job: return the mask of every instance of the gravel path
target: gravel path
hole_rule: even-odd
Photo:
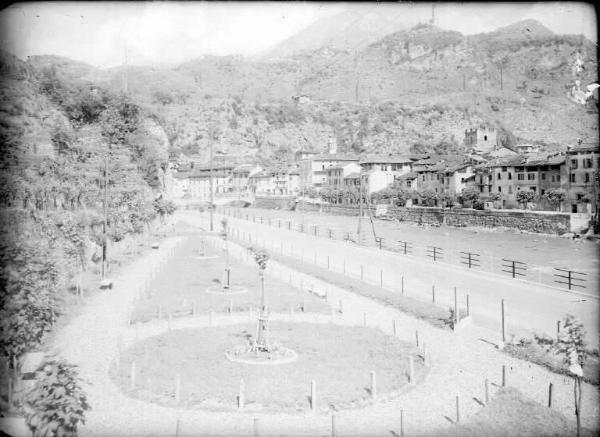
[[[555,385],[554,407],[572,418],[572,387],[571,382],[540,367],[498,353],[492,346],[477,339],[489,335],[472,326],[459,333],[437,329],[394,310],[323,282],[297,273],[273,261],[268,273],[297,281],[303,278],[326,290],[330,301],[344,300],[344,314],[336,316],[338,323],[361,324],[366,312],[368,324],[376,326],[391,334],[393,320],[396,320],[398,338],[414,341],[415,330],[419,330],[420,343],[426,343],[431,359],[431,371],[425,381],[395,401],[377,404],[363,409],[336,413],[338,435],[389,435],[392,431],[399,434],[399,411],[404,409],[405,435],[435,435],[450,424],[445,417],[452,418],[455,414],[455,395],[461,398],[461,419],[466,419],[482,407],[472,397],[482,398],[485,377],[495,384],[500,384],[502,364],[507,365],[508,383],[540,402],[545,402],[548,382]],[[135,334],[135,329],[127,326],[130,310],[151,272],[163,267],[159,274],[169,271],[165,260],[183,239],[178,237],[162,241],[160,249],[137,261],[119,277],[114,279],[114,289],[91,298],[85,310],[56,336],[62,357],[80,366],[81,375],[87,380],[86,388],[93,410],[87,414],[88,422],[80,431],[81,436],[117,436],[124,435],[155,436],[182,435],[252,435],[254,419],[259,418],[260,435],[330,435],[331,416],[307,414],[295,415],[271,415],[248,412],[232,413],[211,413],[199,410],[186,410],[164,407],[125,397],[108,377],[108,367],[117,355],[119,338],[125,341]],[[586,384],[584,388],[583,424],[595,430],[598,420],[598,389]],[[243,258],[247,252],[231,243],[231,253]],[[173,321],[173,329],[188,322],[183,319]],[[197,317],[194,323],[202,323],[202,317]],[[491,384],[492,395],[496,388]]]

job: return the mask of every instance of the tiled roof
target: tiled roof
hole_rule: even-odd
[[[360,173],[358,172],[353,172],[344,177],[344,179],[359,179],[360,177]]]
[[[368,155],[360,160],[360,164],[379,163],[393,164],[394,163],[410,163],[414,160],[407,156],[391,155]]]
[[[359,160],[357,156],[351,155],[344,155],[340,154],[330,155],[323,154],[321,155],[314,156],[310,158],[307,159],[313,160],[334,161],[357,161]]]

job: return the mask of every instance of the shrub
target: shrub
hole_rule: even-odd
[[[90,409],[86,396],[82,388],[80,380],[74,366],[68,364],[63,360],[51,359],[43,363],[38,370],[42,374],[29,392],[27,392],[24,404],[26,422],[35,437],[77,436],[77,425],[85,423],[84,412]]]

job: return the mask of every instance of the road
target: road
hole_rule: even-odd
[[[406,295],[428,302],[432,299],[432,286],[435,286],[436,303],[450,307],[454,302],[454,287],[456,287],[461,306],[465,307],[466,295],[469,295],[470,311],[476,323],[496,330],[501,336],[501,300],[505,299],[506,331],[519,336],[527,332],[545,333],[550,336],[556,336],[557,321],[562,320],[566,314],[573,314],[583,322],[588,332],[588,340],[593,348],[599,345],[599,301],[597,297],[580,295],[572,292],[558,290],[541,285],[471,270],[467,270],[443,263],[436,263],[417,257],[406,257],[399,254],[375,248],[356,245],[352,243],[326,239],[277,227],[275,223],[270,226],[227,216],[231,229],[241,238],[259,240],[272,249],[314,264],[315,256],[319,265],[326,266],[328,262],[332,270],[346,273],[360,279],[362,266],[363,280],[380,285],[382,276],[385,288],[400,291],[403,282]]]

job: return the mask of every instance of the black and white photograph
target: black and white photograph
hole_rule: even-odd
[[[600,163],[597,8],[593,2],[537,2],[97,1],[41,1],[7,3],[0,11],[0,437],[506,437],[593,437],[600,433]]]

